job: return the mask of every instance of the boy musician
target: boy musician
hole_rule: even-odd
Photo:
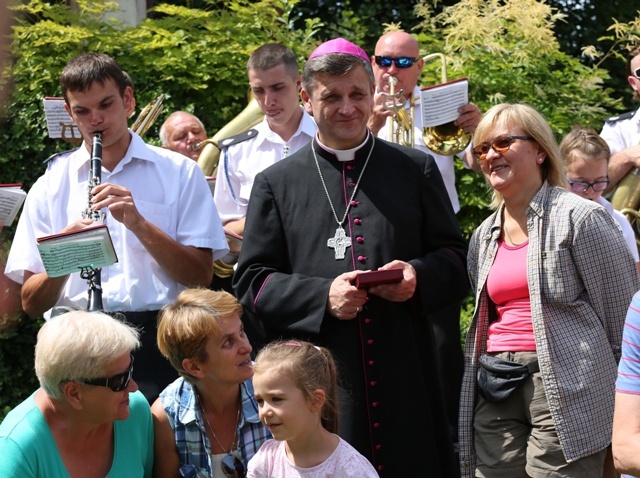
[[[126,126],[132,102],[132,90],[117,62],[105,54],[85,53],[71,60],[62,72],[60,80],[67,111],[80,130],[85,143],[79,149],[55,156],[49,161],[46,171],[33,186],[28,195],[6,266],[6,275],[22,284],[22,302],[25,312],[33,317],[43,314],[55,306],[85,307],[87,302],[87,282],[77,273],[51,279],[46,273],[36,247],[36,237],[79,230],[92,224],[92,219],[82,219],[81,213],[87,206],[87,187],[90,174],[90,153],[94,132],[103,132],[102,183],[93,188],[90,208],[103,211],[119,261],[101,271],[104,309],[109,313],[122,313],[127,320],[142,328],[142,349],[135,355],[136,381],[151,403],[176,374],[157,350],[155,328],[157,311],[165,304],[174,300],[184,287],[209,286],[212,273],[212,260],[223,256],[228,250],[208,186],[198,165],[179,154],[148,145]]]

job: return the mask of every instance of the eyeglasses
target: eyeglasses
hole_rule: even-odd
[[[222,471],[227,478],[241,478],[245,476],[246,472],[243,462],[235,455],[229,452],[223,459],[221,463],[221,467]]]
[[[472,151],[475,158],[479,161],[483,161],[485,160],[490,149],[492,149],[496,152],[502,154],[509,150],[511,145],[517,140],[534,140],[534,138],[529,136],[515,135],[511,135],[507,136],[500,136],[496,138],[490,143],[483,143],[475,147]]]
[[[397,68],[402,69],[410,68],[420,58],[404,57],[373,56],[377,65],[381,67],[386,68],[390,67],[393,62]]]
[[[134,358],[131,353],[131,362],[129,367],[126,371],[108,378],[99,378],[82,380],[79,382],[89,385],[109,387],[113,392],[119,392],[125,390],[129,384],[132,377]]]
[[[632,75],[638,79],[640,79],[640,68],[635,69],[637,70],[632,71]]]
[[[592,188],[594,192],[601,192],[605,190],[610,183],[609,177],[605,180],[593,182],[594,183],[576,181],[572,181],[568,178],[565,178],[570,185],[573,192],[578,193],[583,193],[587,192],[589,188]]]

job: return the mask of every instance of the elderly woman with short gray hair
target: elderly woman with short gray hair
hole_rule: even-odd
[[[72,311],[54,318],[45,323],[38,333],[35,355],[35,368],[41,387],[8,414],[0,426],[0,476],[61,478],[76,477],[151,477],[153,462],[153,428],[149,405],[132,378],[133,364],[132,352],[140,345],[138,330],[103,313]]]

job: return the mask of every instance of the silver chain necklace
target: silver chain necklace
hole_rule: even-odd
[[[218,444],[223,452],[228,455],[232,454],[233,449],[236,442],[238,425],[240,421],[241,405],[239,406],[238,411],[236,422],[234,429],[234,436],[232,441],[230,447],[229,451],[227,452],[218,439],[210,423],[202,405],[200,405],[201,410],[207,424],[215,440]]]
[[[369,152],[361,172],[357,180],[341,221],[339,220],[334,206],[331,199],[325,182],[322,174],[313,141],[312,142],[312,151],[315,162],[323,187],[335,220],[338,225],[334,237],[327,239],[327,246],[335,250],[335,260],[341,260],[345,258],[346,249],[352,245],[351,237],[347,236],[343,227],[343,224],[347,217],[361,180],[372,154],[375,144],[375,136],[372,136],[372,144]]]

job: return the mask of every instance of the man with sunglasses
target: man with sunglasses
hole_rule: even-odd
[[[368,124],[372,132],[383,139],[388,139],[388,130],[385,126],[386,120],[394,113],[384,108],[385,95],[390,92],[388,77],[392,76],[398,79],[394,92],[402,90],[406,101],[405,109],[409,110],[412,97],[420,98],[420,89],[418,83],[424,63],[417,40],[408,33],[401,31],[394,31],[382,35],[376,45],[374,55],[371,60],[376,82],[376,92],[374,96],[374,108]],[[463,370],[463,357],[460,345],[460,331],[459,326],[460,304],[452,304],[443,309],[431,314],[436,344],[440,377],[444,385],[449,423],[452,437],[457,441],[457,406]],[[433,156],[443,179],[450,201],[455,213],[459,211],[460,207],[455,184],[454,157],[436,154],[427,147],[422,138],[422,115],[414,114],[414,147]],[[482,116],[478,107],[472,102],[461,108],[456,124],[468,132],[474,131]],[[470,146],[460,154],[466,167],[479,171],[479,165],[474,160]],[[420,112],[420,99],[415,104],[415,111]]]
[[[392,31],[381,36],[376,45],[374,54],[371,59],[376,83],[376,92],[374,96],[374,109],[368,125],[372,132],[382,139],[388,139],[388,129],[384,127],[387,119],[394,113],[384,108],[384,93],[388,94],[390,90],[388,79],[391,75],[399,80],[395,86],[395,92],[402,90],[406,101],[406,106],[409,110],[411,97],[420,97],[420,88],[418,84],[424,63],[417,40],[408,33],[401,31]],[[414,128],[415,148],[423,151],[433,156],[444,180],[454,212],[458,212],[460,208],[455,183],[455,172],[452,157],[439,155],[428,149],[422,139],[422,118],[420,114],[416,114]],[[455,124],[466,132],[473,132],[480,120],[482,115],[478,107],[474,103],[469,103],[460,109],[460,115]],[[479,171],[479,167],[474,160],[469,147],[460,155],[466,167]],[[418,98],[415,111],[420,111],[420,103]]]
[[[640,110],[630,112],[607,119],[600,135],[607,143],[611,151],[611,156],[608,168],[608,173],[611,183],[608,190],[613,189],[624,176],[633,168],[640,168]],[[633,101],[640,102],[640,44],[628,54],[628,82],[633,90]]]

